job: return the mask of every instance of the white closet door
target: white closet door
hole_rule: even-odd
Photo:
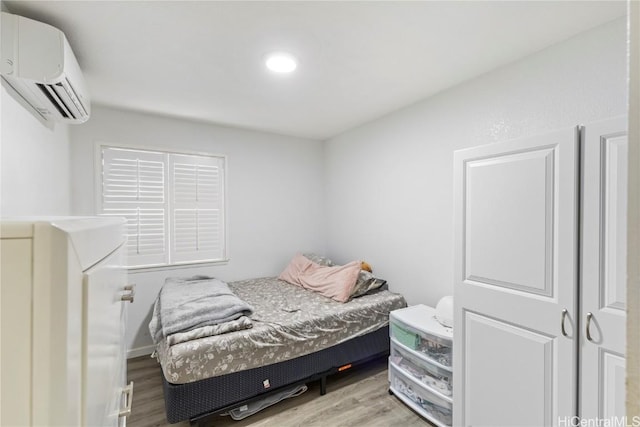
[[[582,260],[580,342],[581,353],[580,398],[580,416],[591,419],[608,419],[625,416],[625,375],[626,269],[627,225],[626,221],[627,205],[627,119],[620,118],[587,125],[584,130],[583,161]],[[587,338],[587,325],[590,329]]]
[[[90,426],[117,427],[120,421],[119,412],[120,412],[126,365],[126,351],[123,352],[124,331],[120,322],[124,308],[122,297],[127,278],[126,271],[123,267],[125,246],[121,246],[108,257],[85,272],[83,281],[84,307],[83,314],[84,318],[83,397],[83,425]]]
[[[454,426],[537,426],[558,425],[558,419],[576,414],[576,350],[575,329],[576,297],[578,173],[577,168],[577,129],[569,129],[549,134],[462,150],[455,153],[455,298],[454,355],[455,383]]]

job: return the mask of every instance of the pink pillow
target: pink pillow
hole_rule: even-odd
[[[315,267],[319,267],[319,265],[300,254],[296,254],[285,269],[281,273],[278,278],[292,284],[301,285],[299,278],[302,273],[310,269],[314,269]]]
[[[342,266],[321,266],[316,264],[302,272],[298,278],[300,284],[305,288],[319,293],[326,297],[333,299],[339,302],[347,302],[350,298],[352,292],[357,280],[361,267],[360,261],[353,261]]]

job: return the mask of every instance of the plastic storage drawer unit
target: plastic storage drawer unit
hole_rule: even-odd
[[[442,325],[435,319],[435,309],[422,305],[417,305],[390,312],[390,327],[391,345],[389,361],[389,391],[429,421],[439,427],[451,427],[453,404],[453,374],[451,366],[453,330]]]

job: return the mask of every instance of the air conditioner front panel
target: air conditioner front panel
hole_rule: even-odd
[[[2,32],[0,70],[2,76],[20,98],[28,103],[43,120],[50,121],[61,121],[74,124],[86,122],[90,115],[90,102],[85,81],[78,63],[64,34],[59,30],[49,25],[22,17],[2,12]]]
[[[63,74],[64,64],[64,34],[52,26],[28,19],[19,18],[18,23],[18,39],[17,48],[13,55],[18,58],[14,64],[16,68],[15,73],[22,78],[43,82],[53,82],[59,80]]]

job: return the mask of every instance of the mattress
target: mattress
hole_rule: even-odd
[[[385,290],[356,298],[346,303],[339,303],[318,294],[274,278],[260,278],[229,283],[229,287],[241,298],[254,307],[252,316],[253,328],[244,330],[197,339],[172,345],[163,340],[158,345],[157,354],[167,381],[174,384],[184,384],[281,362],[322,350],[387,326],[390,311],[407,306],[403,296]]]

